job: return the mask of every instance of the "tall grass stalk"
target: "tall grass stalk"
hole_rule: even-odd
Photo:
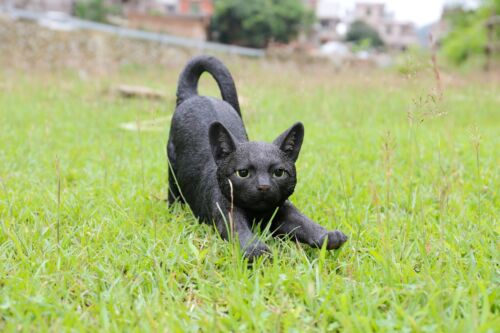
[[[10,200],[8,191],[6,183],[6,181],[4,178],[0,177],[0,182],[2,186],[3,191],[5,196],[6,204],[7,204],[9,217],[12,217],[12,205]]]
[[[382,148],[384,169],[386,194],[385,197],[385,210],[388,217],[390,213],[391,191],[391,181],[393,173],[393,158],[395,147],[395,143],[390,131],[387,131],[384,137],[383,142]]]
[[[60,246],[60,221],[61,199],[61,181],[60,162],[59,158],[56,154],[55,163],[56,174],[57,184],[57,214],[56,229],[57,245]]]
[[[141,121],[137,117],[136,122],[138,145],[140,160],[141,180],[142,187],[143,193],[145,190],[145,179],[144,162],[143,149],[141,132],[142,124],[141,126]]]
[[[478,220],[481,221],[481,215],[482,209],[481,204],[481,200],[482,195],[481,194],[483,189],[481,171],[480,154],[481,136],[479,130],[477,126],[475,126],[472,131],[471,135],[472,143],[474,151],[475,159],[476,173],[477,191],[477,195],[478,209],[477,207]]]
[[[341,165],[339,165],[338,168],[340,185],[341,185],[343,197],[344,198],[345,210],[345,221],[349,221],[350,200],[348,195],[344,176],[343,169]]]

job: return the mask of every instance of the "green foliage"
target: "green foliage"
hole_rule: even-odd
[[[300,0],[255,0],[251,1],[243,0],[220,0],[215,2],[215,12],[212,22],[212,28],[213,34],[218,41],[225,43],[261,48],[266,47],[271,40],[285,43],[289,42],[298,35],[301,30],[310,27],[313,21],[313,13],[307,10]]]
[[[361,20],[358,20],[353,22],[350,26],[345,38],[349,42],[354,42],[356,45],[365,47],[375,47],[375,48],[383,46],[384,44],[377,31],[369,25]]]
[[[116,14],[120,12],[120,9],[116,6],[110,6],[106,4],[104,0],[79,0],[75,2],[74,11],[75,16],[84,19],[97,22],[106,22],[108,14]]]
[[[489,1],[483,3],[483,6],[476,10],[465,10],[460,7],[456,7],[449,10],[444,18],[450,26],[450,33],[444,39],[442,43],[442,52],[453,64],[458,65],[464,64],[468,60],[475,57],[484,55],[487,44],[487,20],[493,15],[500,15],[500,1]],[[500,26],[497,24],[495,28],[495,34],[498,40],[500,36]]]

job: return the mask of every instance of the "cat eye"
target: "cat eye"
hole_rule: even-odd
[[[249,170],[247,169],[241,169],[236,171],[236,175],[241,178],[247,178],[249,175]]]
[[[273,176],[276,178],[284,178],[282,177],[286,176],[286,171],[284,169],[278,168],[280,169],[275,169],[273,172]]]

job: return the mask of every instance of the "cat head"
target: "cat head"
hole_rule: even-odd
[[[296,183],[296,174],[295,161],[297,160],[304,136],[304,126],[298,122],[276,138],[273,143],[255,142],[238,142],[221,123],[217,122],[212,124],[209,130],[209,140],[213,156],[217,166],[217,179],[222,192],[228,200],[232,200],[236,206],[256,212],[264,212],[271,211],[281,204],[293,193]]]

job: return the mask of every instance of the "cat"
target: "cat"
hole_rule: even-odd
[[[195,216],[202,222],[213,224],[223,239],[227,240],[236,235],[244,255],[251,263],[260,255],[270,253],[269,247],[252,234],[251,227],[254,222],[271,223],[270,228],[273,235],[285,235],[314,247],[321,247],[325,241],[327,250],[337,249],[346,242],[347,236],[340,231],[328,231],[301,213],[288,199],[293,192],[297,181],[295,164],[303,141],[304,127],[299,121],[281,134],[271,143],[249,141],[242,119],[235,84],[230,73],[220,60],[211,56],[199,56],[190,60],[180,75],[178,84],[176,109],[172,118],[167,147],[167,154],[169,162],[169,188],[168,201],[170,206],[177,201],[188,204]],[[210,73],[217,83],[223,99],[198,95],[197,88],[200,75],[205,72]]]

